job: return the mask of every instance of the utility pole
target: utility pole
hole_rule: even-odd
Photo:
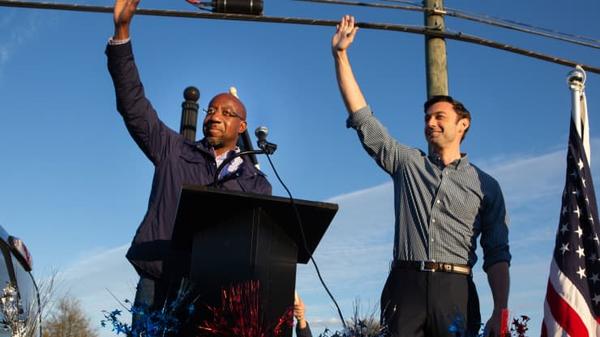
[[[448,95],[448,78],[447,69],[446,46],[444,38],[425,35],[426,67],[427,91],[427,98],[437,95]],[[425,16],[425,26],[430,30],[444,31],[445,29],[443,0],[424,0],[422,4],[426,7]]]

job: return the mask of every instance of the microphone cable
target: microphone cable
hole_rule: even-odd
[[[219,184],[219,177],[220,173],[225,166],[235,158],[238,157],[249,154],[264,154],[267,158],[272,169],[278,180],[287,193],[297,221],[300,231],[303,247],[316,270],[319,281],[334,304],[341,321],[344,330],[347,330],[346,322],[344,318],[341,310],[336,300],[323,279],[318,266],[312,254],[308,248],[308,246],[304,229],[299,211],[292,195],[290,191],[281,178],[272,161],[270,156],[277,148],[276,144],[273,144],[266,141],[268,130],[266,127],[260,127],[256,129],[255,134],[258,139],[258,145],[261,150],[250,150],[239,152],[232,156],[226,159],[218,166],[213,183],[209,185],[218,188]]]
[[[272,169],[278,180],[283,187],[286,191],[288,195],[291,205],[294,210],[295,214],[300,230],[303,246],[304,249],[309,256],[310,260],[315,268],[318,277],[323,287],[334,304],[341,321],[344,330],[348,330],[347,329],[346,323],[341,310],[336,300],[330,291],[322,277],[320,271],[316,262],[313,256],[308,247],[301,218],[297,206],[294,201],[292,194],[279,175],[268,153],[264,153],[266,156]]]

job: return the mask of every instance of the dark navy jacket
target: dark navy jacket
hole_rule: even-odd
[[[204,140],[195,143],[187,141],[179,134],[168,127],[158,118],[157,113],[146,98],[133,57],[131,42],[127,44],[107,47],[108,67],[114,83],[118,110],[122,116],[129,132],[137,144],[154,165],[155,169],[147,212],[138,229],[126,256],[141,276],[157,279],[161,277],[163,260],[167,257],[179,195],[183,184],[209,185],[213,182],[216,169],[216,163],[212,152]],[[237,172],[221,179],[221,184],[225,189],[265,194],[271,194],[271,186],[262,172],[255,168],[248,159],[244,161]]]

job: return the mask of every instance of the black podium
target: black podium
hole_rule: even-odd
[[[184,186],[181,193],[172,241],[173,248],[189,267],[182,273],[193,282],[199,294],[199,303],[203,305],[219,306],[221,289],[240,282],[251,280],[258,280],[260,285],[260,297],[264,325],[273,326],[289,307],[293,306],[296,272],[296,263],[307,263],[320,241],[338,209],[336,204],[298,200],[294,200],[299,212],[306,241],[306,250],[304,245],[302,235],[295,212],[288,198],[219,190],[201,186]]]

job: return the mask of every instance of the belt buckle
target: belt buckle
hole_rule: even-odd
[[[420,261],[420,271],[432,272],[436,272],[435,260],[430,260],[426,261]],[[431,264],[429,268],[427,264]]]

